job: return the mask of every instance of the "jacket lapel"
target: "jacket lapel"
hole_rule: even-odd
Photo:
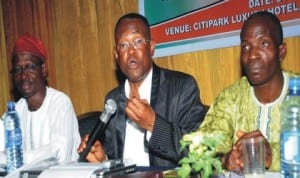
[[[151,104],[152,108],[155,108],[156,103],[158,95],[157,95],[159,91],[160,83],[160,68],[156,65],[153,62],[153,71],[152,82],[151,93],[150,106]]]
[[[118,153],[122,154],[119,156],[123,157],[123,152],[125,141],[126,123],[126,117],[125,108],[127,100],[125,93],[124,86],[123,84],[123,87],[120,88],[120,93],[119,97],[118,102],[119,107],[118,112],[116,115],[117,118],[114,119],[116,119],[118,123],[116,123],[117,139],[118,139],[117,141],[119,146],[118,149]]]

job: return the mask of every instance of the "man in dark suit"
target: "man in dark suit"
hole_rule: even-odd
[[[177,167],[180,159],[184,156],[180,149],[180,141],[183,135],[197,129],[203,119],[207,109],[202,105],[199,94],[199,90],[196,81],[192,76],[180,72],[163,69],[154,64],[152,57],[154,53],[155,43],[151,38],[150,30],[148,22],[145,17],[135,13],[130,13],[121,17],[118,21],[115,28],[115,47],[114,52],[115,58],[122,72],[126,77],[125,82],[107,94],[106,99],[114,99],[118,105],[116,113],[111,119],[105,132],[104,141],[95,143],[86,159],[92,162],[108,159],[121,159],[135,163],[140,166]],[[77,151],[82,152],[89,137],[85,137]]]

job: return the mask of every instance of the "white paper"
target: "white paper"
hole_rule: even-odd
[[[42,172],[38,177],[39,178],[82,178],[90,178],[94,171],[100,168],[101,168],[101,164],[83,163],[73,163],[71,164],[54,166]]]

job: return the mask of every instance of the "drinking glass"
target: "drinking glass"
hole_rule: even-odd
[[[245,178],[265,178],[265,158],[264,139],[262,136],[260,137],[247,138],[243,140],[242,141],[242,148],[243,164],[244,166],[243,171]]]

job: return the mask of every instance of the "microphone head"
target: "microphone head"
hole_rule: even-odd
[[[88,141],[86,144],[86,148],[80,154],[79,161],[86,161],[86,157],[88,154],[90,150],[92,145],[94,144],[97,139],[101,139],[102,135],[105,131],[107,124],[112,114],[113,114],[116,112],[117,106],[116,102],[112,99],[108,99],[105,104],[104,110],[101,114],[98,121],[97,122],[93,129],[90,133],[90,136]]]
[[[108,99],[105,105],[105,111],[107,111],[107,113],[114,114],[116,112],[117,106],[116,102],[112,99]]]

